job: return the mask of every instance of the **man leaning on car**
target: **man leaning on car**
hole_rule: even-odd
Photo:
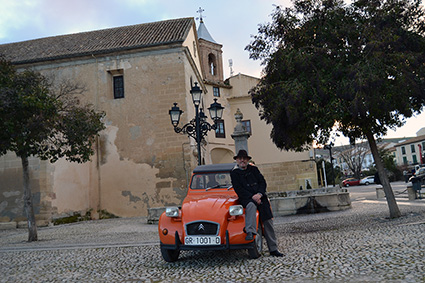
[[[231,178],[233,187],[238,196],[240,204],[245,208],[245,228],[247,235],[245,239],[249,241],[254,239],[254,235],[256,235],[256,211],[258,209],[264,228],[264,235],[266,239],[269,251],[272,256],[282,257],[284,255],[278,251],[276,237],[273,225],[273,215],[271,209],[270,203],[266,195],[266,182],[263,176],[257,167],[249,164],[250,157],[245,150],[240,150],[234,158],[237,164],[231,172]]]

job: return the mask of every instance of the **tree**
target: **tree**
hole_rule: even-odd
[[[77,96],[83,92],[84,88],[75,83],[65,80],[54,84],[45,77],[38,73],[33,71],[16,72],[11,64],[3,58],[0,59],[0,156],[9,151],[15,152],[22,161],[23,170],[24,204],[26,216],[28,220],[29,237],[27,241],[37,241],[37,231],[33,207],[31,189],[29,176],[28,157],[32,155],[37,156],[43,160],[54,162],[60,158],[65,158],[70,161],[79,162],[87,162],[93,153],[93,143],[98,132],[105,128],[100,118],[104,115],[95,111],[88,105],[80,106]]]
[[[424,11],[419,0],[358,0],[348,4],[341,0],[294,0],[293,7],[284,9],[277,7],[272,15],[273,22],[260,25],[258,33],[246,48],[250,53],[250,58],[260,59],[265,66],[263,77],[257,86],[251,90],[252,100],[256,107],[260,109],[260,117],[273,126],[271,138],[279,148],[301,150],[306,148],[314,140],[323,145],[327,142],[334,128],[353,141],[357,139],[367,139],[385,191],[391,218],[399,217],[400,213],[378,152],[375,139],[384,136],[389,128],[393,129],[404,124],[405,120],[416,113],[420,113],[425,102],[425,34]]]
[[[361,144],[355,144],[350,147],[352,148],[346,149],[347,150],[341,152],[340,155],[346,164],[353,174],[355,178],[360,179],[361,177],[362,170],[364,161],[366,156],[369,151],[369,147],[364,143],[359,143]]]

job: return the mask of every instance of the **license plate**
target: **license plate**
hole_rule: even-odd
[[[204,245],[202,246],[209,245],[219,245],[221,244],[221,240],[220,236],[186,236],[185,239],[185,245]]]

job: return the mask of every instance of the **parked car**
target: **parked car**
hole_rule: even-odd
[[[352,186],[358,186],[360,184],[360,180],[353,178],[349,178],[342,181],[343,186],[347,187]]]
[[[368,176],[366,177],[361,179],[360,181],[360,185],[367,185],[375,183],[374,180],[375,179],[374,176]]]
[[[238,197],[231,184],[230,172],[234,168],[235,163],[224,164],[202,165],[194,169],[187,194],[181,207],[167,207],[165,212],[160,217],[158,227],[161,253],[164,260],[168,262],[177,261],[181,250],[218,250],[247,249],[250,258],[257,258],[261,255],[262,247],[262,230],[257,210],[257,234],[253,240],[249,241],[245,240],[246,234],[244,230],[245,224],[244,208],[238,203]]]

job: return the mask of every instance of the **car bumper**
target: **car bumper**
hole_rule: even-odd
[[[174,245],[160,243],[161,248],[165,249],[176,250],[227,250],[246,249],[250,249],[254,248],[254,241],[248,243],[242,244],[230,244],[229,241],[229,233],[230,232],[226,231],[226,235],[225,244],[219,245],[210,245],[206,246],[202,245],[185,245],[179,241],[179,235],[177,231],[176,230],[175,237],[175,244],[172,244]]]

